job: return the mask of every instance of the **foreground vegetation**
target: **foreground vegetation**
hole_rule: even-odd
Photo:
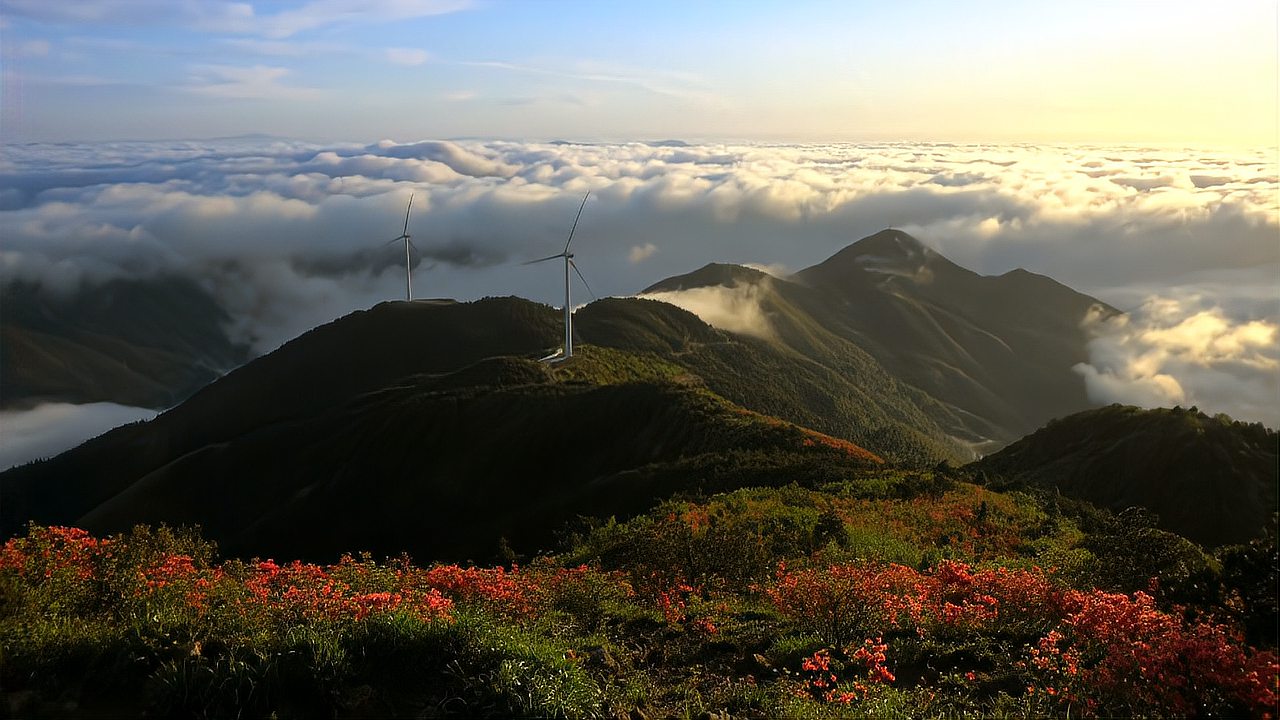
[[[1274,541],[1226,549],[1214,557],[1132,513],[1118,517],[1013,493],[998,493],[941,475],[882,472],[820,487],[751,488],[704,498],[674,500],[627,522],[584,521],[564,532],[562,553],[504,567],[477,568],[347,556],[330,565],[222,558],[195,531],[145,527],[99,539],[73,528],[34,526],[0,550],[0,675],[10,710],[21,716],[119,715],[283,717],[360,716],[765,717],[1131,715],[1265,716],[1275,712],[1279,666],[1274,646]]]

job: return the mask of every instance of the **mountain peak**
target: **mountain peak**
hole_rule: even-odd
[[[926,254],[933,252],[917,239],[904,231],[892,228],[887,228],[874,234],[864,238],[850,245],[846,250],[857,250],[861,254],[895,255],[908,256]]]
[[[889,228],[866,237],[844,248],[817,266],[802,271],[797,275],[812,282],[818,275],[832,274],[836,277],[847,277],[850,272],[869,273],[875,276],[901,276],[913,278],[920,282],[931,282],[934,267],[953,265],[942,256],[909,234],[897,229]]]

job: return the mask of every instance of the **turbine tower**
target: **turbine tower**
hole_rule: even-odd
[[[569,250],[577,225],[589,196],[589,191],[584,197],[574,221],[565,246],[561,253],[523,263],[527,265],[563,258],[564,262],[564,283],[565,297],[563,313],[564,317],[565,332],[563,360],[573,356],[572,332],[572,316],[570,268],[576,273],[590,294],[594,297],[589,285],[573,260],[574,256]]]
[[[406,267],[406,301],[412,301],[411,267],[410,252],[411,247],[416,250],[416,246],[412,244],[408,228],[410,214],[414,195],[411,193],[406,213],[402,235],[390,240],[387,244],[393,243],[403,240],[404,244]]]

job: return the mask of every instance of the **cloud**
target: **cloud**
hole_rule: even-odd
[[[415,194],[410,230],[421,252],[413,256],[415,292],[466,299],[513,293],[552,304],[562,302],[562,276],[517,264],[560,251],[584,192],[592,191],[573,243],[577,261],[599,295],[630,295],[659,280],[714,262],[747,263],[779,275],[820,262],[846,245],[886,227],[900,227],[961,265],[991,275],[1024,266],[1127,310],[1142,310],[1149,295],[1182,302],[1178,321],[1131,321],[1154,334],[1118,348],[1158,346],[1173,354],[1178,342],[1209,335],[1230,361],[1213,360],[1206,366],[1228,374],[1210,386],[1186,377],[1209,378],[1184,350],[1157,372],[1132,374],[1125,360],[1091,362],[1096,384],[1148,385],[1150,399],[1175,397],[1171,377],[1186,397],[1213,408],[1213,392],[1236,398],[1228,380],[1266,370],[1239,360],[1266,327],[1280,325],[1275,279],[1280,271],[1280,174],[1268,152],[1017,146],[944,146],[924,144],[750,145],[680,142],[595,143],[453,140],[311,143],[283,138],[251,137],[204,141],[80,144],[11,144],[0,164],[0,281],[27,279],[66,294],[113,277],[190,276],[215,293],[235,319],[237,332],[266,351],[315,324],[403,293],[403,256],[386,242],[401,232],[408,195]],[[285,88],[289,76],[269,67],[242,75],[206,71],[204,81],[266,92],[271,83]],[[742,297],[708,297],[706,313],[736,304],[753,312]],[[1111,179],[1163,179],[1141,188]]]
[[[609,66],[590,62],[581,62],[572,67],[554,67],[497,61],[454,61],[455,64],[503,71],[525,75],[553,77],[609,85],[622,85],[636,88],[655,95],[714,104],[719,103],[719,98],[698,76],[687,73],[638,68]]]
[[[766,315],[761,304],[763,293],[758,284],[743,284],[732,287],[705,287],[676,291],[666,291],[643,294],[644,298],[666,302],[692,312],[708,324],[727,331],[768,339],[775,338],[775,332]]]
[[[770,263],[768,264],[747,262],[742,264],[746,267],[760,271],[777,278],[788,278],[792,273],[786,266],[780,263]]]
[[[223,0],[56,0],[3,0],[0,9],[7,13],[45,23],[71,25],[173,26],[208,32],[257,35],[278,39],[325,27],[383,23],[457,12],[472,6],[471,0],[312,0],[297,7],[259,15],[252,3]]]
[[[1275,319],[1232,320],[1221,308],[1197,297],[1182,300],[1165,297],[1152,297],[1130,314],[1105,320],[1090,318],[1086,322],[1097,335],[1089,344],[1090,362],[1078,364],[1074,369],[1084,378],[1090,398],[1097,402],[1118,402],[1148,407],[1195,405],[1211,413],[1224,412],[1238,419],[1260,420],[1273,427],[1280,426],[1280,347],[1276,342],[1280,328]]]
[[[429,58],[428,53],[424,50],[413,48],[388,48],[385,52],[385,56],[388,62],[399,65],[408,66],[417,66],[426,63]]]
[[[281,81],[292,72],[289,68],[258,65],[248,67],[224,65],[201,65],[192,67],[194,75],[186,85],[182,86],[184,90],[194,93],[222,98],[251,99],[288,99],[301,100],[314,99],[322,95],[318,89],[284,85]]]
[[[628,260],[633,264],[637,264],[653,256],[658,250],[657,246],[652,243],[647,243],[632,246],[628,254]]]
[[[41,404],[34,409],[17,411],[0,411],[0,425],[4,430],[0,435],[0,471],[34,460],[53,456],[120,425],[140,420],[155,418],[157,411],[108,403],[95,403],[80,405],[61,403]]]

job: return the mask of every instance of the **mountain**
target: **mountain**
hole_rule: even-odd
[[[932,420],[982,454],[1000,447],[1054,418],[1091,407],[1082,380],[1071,368],[1087,358],[1087,335],[1081,324],[1088,313],[1114,314],[1117,310],[1045,277],[1019,269],[999,276],[982,276],[955,264],[902,231],[889,229],[862,239],[823,262],[782,279],[747,268],[714,264],[655,284],[641,293],[655,295],[714,287],[734,288],[758,304],[768,324],[768,339],[823,364],[874,362],[918,394],[934,401],[929,413]]]
[[[63,297],[29,283],[13,282],[0,287],[0,408],[20,408],[51,401],[82,403],[102,401],[159,409],[170,407],[247,359],[248,349],[230,340],[224,328],[231,320],[207,291],[187,280],[172,278],[146,281],[116,280]]]
[[[173,438],[167,413],[151,423],[124,428],[52,461],[77,483],[58,491],[79,497],[99,495],[75,521],[97,532],[120,531],[139,523],[198,524],[231,555],[329,557],[355,546],[390,555],[406,550],[420,557],[463,559],[492,557],[503,541],[518,549],[533,550],[550,545],[553,531],[580,514],[635,514],[677,491],[701,492],[742,485],[798,481],[816,473],[829,479],[882,461],[852,444],[744,410],[710,392],[680,368],[653,357],[589,347],[569,361],[553,367],[525,358],[506,356],[483,360],[452,373],[411,375],[308,414],[272,421],[171,456],[150,470],[138,466],[105,498],[93,462],[108,457],[127,465],[130,445],[146,436]],[[5,478],[6,494],[47,489],[25,480],[46,474],[39,463]],[[6,513],[31,497],[6,497]],[[203,393],[216,394],[220,382]]]
[[[0,517],[7,532],[31,519],[69,523],[128,487],[138,479],[188,454],[229,441],[263,427],[307,418],[416,373],[448,373],[492,355],[537,354],[553,343],[560,332],[552,310],[520,299],[494,299],[478,303],[384,303],[370,310],[357,312],[308,332],[268,354],[239,367],[150,422],[125,425],[47,461],[13,469],[0,475]],[[278,452],[287,455],[291,449],[282,446]]]
[[[1208,546],[1240,543],[1264,536],[1265,526],[1277,509],[1277,489],[1280,485],[1280,436],[1260,424],[1235,422],[1223,415],[1210,417],[1194,408],[1145,410],[1114,404],[1052,421],[1040,430],[969,467],[1001,482],[1043,488],[1117,511],[1137,505],[1157,513],[1162,527]]]
[[[716,330],[686,311],[664,303],[638,299],[608,299],[586,306],[577,315],[584,356],[550,369],[532,361],[556,346],[560,333],[559,314],[550,307],[515,298],[490,298],[472,303],[391,301],[317,328],[226,375],[152,421],[123,426],[57,457],[0,474],[0,515],[5,533],[15,532],[28,520],[112,529],[140,520],[201,523],[229,548],[282,548],[282,539],[265,537],[270,522],[251,530],[226,518],[257,517],[271,502],[309,519],[278,524],[283,529],[336,520],[343,505],[286,499],[306,488],[349,488],[356,473],[370,486],[391,488],[448,471],[467,492],[519,478],[530,488],[555,488],[561,477],[581,472],[582,453],[560,453],[549,459],[533,444],[518,452],[505,446],[554,427],[570,403],[586,403],[581,426],[563,425],[557,436],[586,435],[606,427],[614,434],[599,441],[611,454],[631,458],[581,476],[564,505],[606,514],[627,496],[639,506],[656,496],[642,487],[692,487],[703,481],[764,484],[812,473],[762,444],[748,463],[716,459],[754,452],[752,443],[689,449],[647,457],[622,449],[641,441],[654,423],[677,428],[682,407],[691,414],[703,395],[715,398],[719,420],[699,428],[739,424],[745,416],[769,426],[814,424],[825,448],[847,442],[887,449],[891,457],[932,464],[955,455],[946,438],[895,381],[873,364],[856,374],[840,374],[769,343]],[[610,404],[600,399],[637,393],[612,386],[639,381],[678,384],[644,401]],[[466,513],[460,489],[438,505],[445,525]],[[434,419],[402,420],[404,404],[422,406],[422,418],[454,418],[439,427]],[[432,542],[437,551],[479,552],[477,544]],[[392,539],[371,537],[355,545],[390,546]],[[368,441],[352,448],[349,437],[368,435]],[[656,396],[675,406],[668,411],[652,403]],[[423,532],[420,522],[398,532]],[[513,418],[527,418],[519,427],[506,425]],[[626,483],[608,479],[625,471]]]

